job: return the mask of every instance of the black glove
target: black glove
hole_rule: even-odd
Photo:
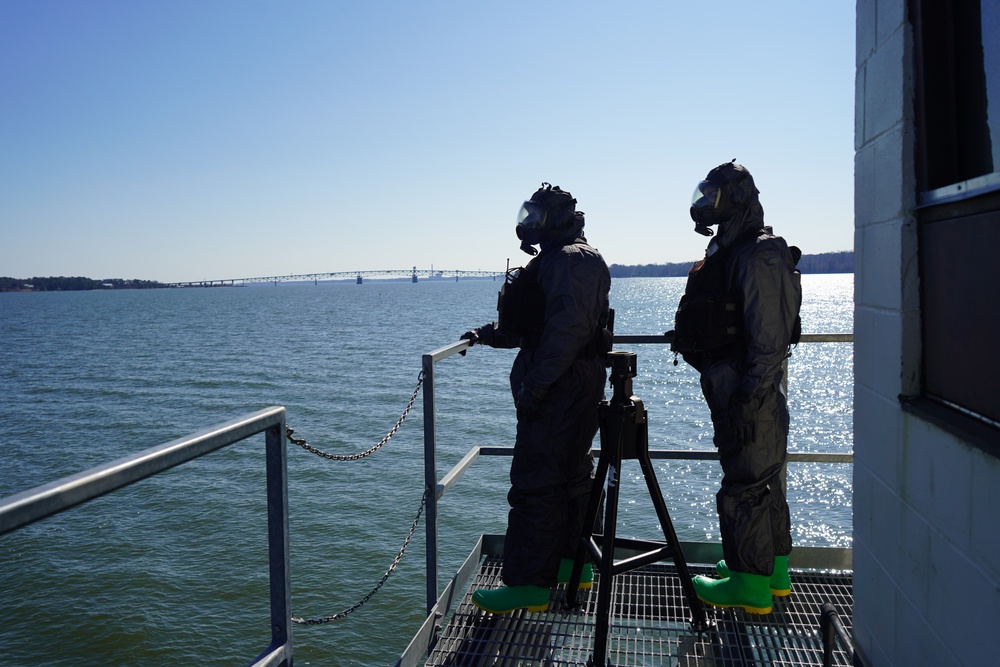
[[[515,405],[517,413],[517,419],[520,421],[531,421],[539,417],[543,395],[539,392],[534,391],[524,384],[522,384],[515,399]]]
[[[467,331],[460,336],[460,340],[470,340],[469,347],[478,344],[482,344],[492,346],[495,336],[495,323],[492,322],[475,329]],[[464,356],[467,350],[463,350],[459,353]]]
[[[727,426],[731,431],[738,445],[745,446],[756,441],[757,401],[743,391],[739,391],[731,397],[726,417]]]
[[[460,336],[460,340],[469,340],[469,347],[473,346],[480,339],[478,334],[475,330],[467,331]],[[468,350],[464,349],[459,352],[460,356],[465,356]]]

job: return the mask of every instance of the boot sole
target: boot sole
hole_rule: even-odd
[[[584,566],[579,585],[579,590],[586,590],[591,588],[594,578],[594,573],[592,568],[589,564]],[[565,584],[569,585],[569,574],[567,574],[565,579],[561,578],[557,578],[557,585]],[[568,559],[564,559],[559,568],[561,574],[564,569],[565,561]],[[583,580],[583,574],[587,572],[589,565],[589,578]]]
[[[722,604],[708,600],[698,595],[697,597],[703,602],[711,606],[721,608],[740,608],[749,613],[761,615],[771,614],[774,606],[762,607],[757,607],[748,605],[736,604]]]
[[[515,607],[507,609],[491,609],[473,599],[473,604],[484,611],[498,615],[506,615],[518,609],[525,609],[530,612],[545,612],[548,610],[549,604],[547,603],[543,605],[531,605]]]

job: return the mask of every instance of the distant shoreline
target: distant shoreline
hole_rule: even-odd
[[[82,277],[35,277],[28,279],[18,279],[0,276],[0,292],[74,291],[171,288],[175,285],[147,280],[111,278],[98,280]],[[802,256],[797,265],[802,274],[821,274],[854,273],[853,250]],[[677,263],[634,265],[611,264],[609,268],[612,278],[646,277],[686,277],[693,262]],[[324,282],[354,282],[345,280]],[[441,279],[450,279],[443,275]],[[371,279],[378,282],[382,280]]]
[[[804,254],[798,262],[797,267],[802,274],[853,273],[854,269],[853,250],[809,255]],[[637,277],[683,277],[687,275],[693,262],[684,263],[651,264],[643,265],[623,265],[613,264],[609,267],[612,278]]]
[[[155,281],[134,279],[111,278],[98,280],[84,277],[34,277],[27,279],[17,279],[9,277],[0,277],[0,292],[31,292],[54,291],[82,291],[124,289],[149,289],[170,287],[169,285]]]

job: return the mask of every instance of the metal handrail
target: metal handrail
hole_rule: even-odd
[[[168,442],[0,500],[0,535],[76,506],[260,433],[265,432],[269,559],[271,644],[251,663],[251,667],[280,667],[292,664],[291,604],[290,587],[287,465],[285,439],[285,407],[278,406],[267,408]]]
[[[424,448],[425,467],[426,515],[426,587],[428,616],[432,615],[438,605],[438,590],[437,501],[460,477],[479,456],[513,455],[513,447],[474,447],[438,482],[436,466],[436,441],[434,388],[436,363],[456,354],[463,353],[471,346],[468,340],[460,340],[422,355],[422,366],[424,377],[423,394]],[[791,462],[853,463],[853,454],[798,452],[789,452],[787,460]],[[656,459],[710,460],[719,458],[717,451],[675,450],[649,450],[650,457]],[[614,335],[614,344],[670,344],[673,336],[667,333],[651,335]],[[800,343],[853,343],[853,333],[801,334]],[[595,455],[599,455],[600,449],[594,449]]]
[[[287,456],[285,436],[285,407],[273,406],[217,425],[0,500],[0,535],[4,534],[84,503],[260,433],[265,432],[271,623],[271,644],[251,663],[251,667],[278,667],[292,664],[292,648]],[[439,483],[436,477],[434,399],[434,369],[437,362],[464,351],[470,346],[465,339],[422,355],[424,378],[423,395],[425,458],[425,485],[428,490],[426,516],[428,616],[438,603],[437,550],[437,501],[479,455],[512,455],[513,447],[474,447]],[[649,450],[652,458],[687,459],[718,459],[717,453],[681,450]],[[789,461],[853,462],[851,454],[789,453]],[[672,342],[668,335],[615,335],[614,342],[621,344],[662,344]],[[800,342],[853,342],[853,334],[803,334]]]
[[[820,624],[823,647],[823,667],[833,667],[833,654],[836,642],[840,644],[842,649],[846,651],[850,660],[854,665],[854,646],[851,638],[838,612],[832,603],[826,602],[821,605]]]

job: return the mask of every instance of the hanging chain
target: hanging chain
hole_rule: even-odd
[[[422,385],[424,380],[424,373],[422,369],[418,376],[417,384],[401,416],[385,437],[375,445],[362,453],[350,455],[335,455],[324,452],[308,444],[305,439],[293,437],[294,430],[286,423],[285,434],[288,441],[310,452],[326,459],[338,461],[354,461],[371,455],[390,440],[400,427],[411,409]]]
[[[304,625],[316,625],[342,619],[361,607],[370,600],[383,585],[391,574],[395,571],[403,556],[414,533],[427,501],[428,490],[425,489],[418,511],[400,550],[389,567],[380,580],[368,594],[358,602],[348,609],[330,616],[314,619],[305,619],[297,617],[291,617],[292,622]]]
[[[392,438],[405,420],[415,401],[424,380],[424,372],[422,369],[418,376],[417,384],[401,416],[385,437],[371,448],[359,454],[349,455],[335,455],[324,452],[308,444],[305,439],[293,437],[294,430],[286,424],[285,429],[285,434],[288,441],[312,453],[327,459],[339,461],[349,461],[358,460],[374,453]],[[399,564],[410,542],[426,504],[427,498],[427,490],[425,490],[416,516],[400,550],[387,570],[372,590],[356,604],[342,612],[318,619],[306,619],[295,617],[290,618],[294,623],[306,625],[321,624],[344,618],[368,602],[383,585]]]

